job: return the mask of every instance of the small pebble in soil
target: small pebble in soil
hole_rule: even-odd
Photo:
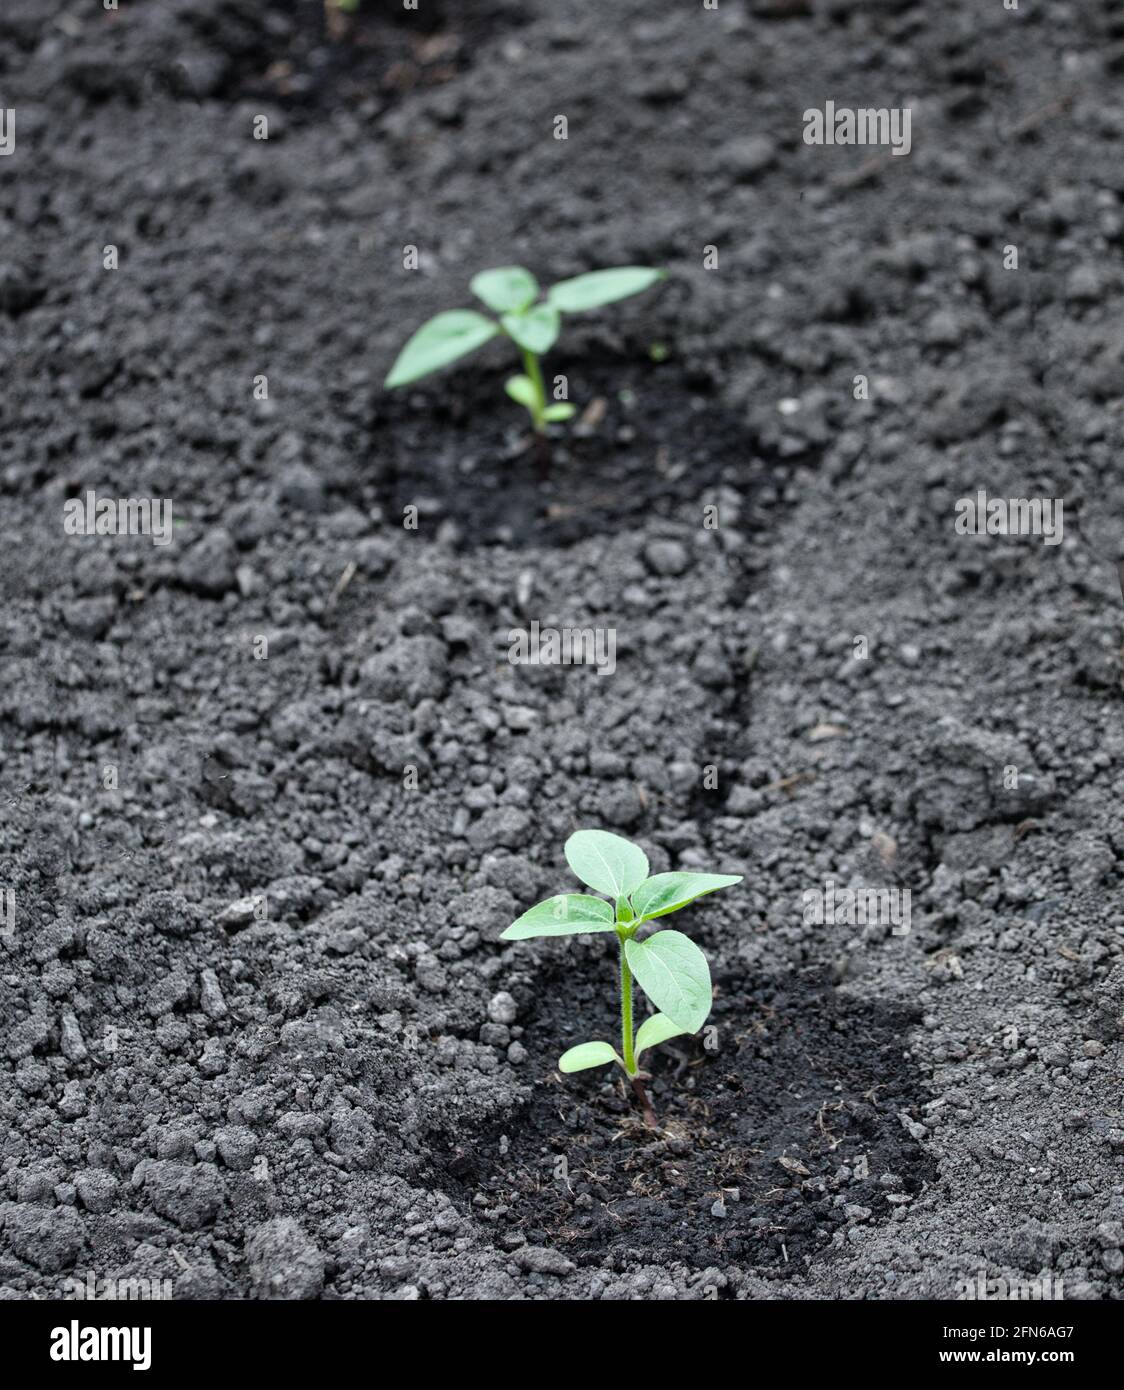
[[[509,1025],[515,1022],[518,1012],[516,1002],[510,993],[502,991],[494,995],[488,1004],[488,1018],[493,1023],[503,1025]]]
[[[516,1252],[514,1258],[519,1267],[527,1273],[544,1274],[562,1276],[572,1273],[576,1266],[558,1251],[539,1246],[523,1246]]]
[[[689,566],[690,560],[689,553],[684,545],[675,540],[654,540],[645,547],[644,554],[645,562],[653,573],[662,576],[678,576],[684,573]]]

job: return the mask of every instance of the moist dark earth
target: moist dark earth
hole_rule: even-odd
[[[7,556],[0,572],[0,1293],[9,1300],[65,1296],[87,1280],[148,1280],[177,1299],[909,1299],[956,1296],[967,1281],[1051,1279],[1068,1299],[1119,1299],[1124,1291],[1124,736],[1120,723],[1124,278],[1124,4],[751,0],[366,5],[327,24],[320,0],[121,0],[120,6],[6,0],[0,15],[0,107],[15,111],[15,148],[0,159],[0,471]],[[606,1071],[560,1076],[558,1054],[613,1027],[615,965],[601,937],[500,944],[498,932],[535,901],[573,885],[560,847],[582,825],[629,835],[663,869],[742,873],[745,882],[676,918],[710,956],[718,993],[706,1030],[650,1053],[655,1132]],[[391,396],[381,382],[407,334],[437,310],[468,305],[470,276],[490,264],[526,264],[544,283],[607,265],[661,265],[664,286],[568,324],[545,369],[565,376],[581,416],[542,456],[503,390],[503,348]],[[804,144],[803,110],[827,103],[912,110],[911,151]],[[509,632],[532,624],[614,629],[616,671],[511,665]],[[173,501],[174,539],[64,533],[63,504],[86,494]],[[1065,536],[957,534],[955,504],[978,493],[1063,499]],[[806,922],[803,903],[826,882],[911,893],[911,929]]]

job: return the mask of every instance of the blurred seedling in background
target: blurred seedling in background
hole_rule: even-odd
[[[436,315],[413,334],[399,354],[384,384],[392,389],[413,383],[471,352],[499,335],[509,338],[521,354],[524,371],[505,381],[506,394],[528,411],[535,434],[542,436],[548,424],[569,420],[576,412],[570,401],[547,401],[540,360],[558,338],[563,314],[583,312],[635,295],[666,277],[666,272],[644,267],[620,267],[587,273],[554,284],[540,301],[539,283],[525,268],[514,266],[481,271],[470,282],[471,291],[500,318],[496,321],[472,309],[449,310]]]
[[[360,0],[324,0],[325,25],[329,38],[335,41],[343,38],[347,34],[349,17],[357,13],[360,7]]]
[[[709,967],[703,952],[684,933],[661,929],[641,940],[637,933],[651,921],[676,911],[703,896],[741,881],[741,876],[680,872],[661,873],[649,878],[649,864],[643,849],[622,837],[598,830],[579,830],[568,839],[563,850],[569,866],[581,881],[610,900],[581,893],[562,893],[533,906],[500,935],[507,940],[614,931],[619,942],[621,1053],[605,1041],[589,1041],[570,1049],[559,1058],[559,1070],[566,1074],[614,1062],[622,1068],[640,1102],[646,1124],[655,1128],[655,1118],[644,1087],[638,1058],[648,1049],[675,1036],[698,1032],[711,1011],[712,991]],[[659,1011],[633,1030],[633,978]]]

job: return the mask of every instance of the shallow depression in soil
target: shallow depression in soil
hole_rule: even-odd
[[[434,387],[389,405],[387,418],[408,445],[370,460],[376,491],[370,499],[395,516],[417,504],[428,522],[449,521],[455,526],[462,549],[502,541],[512,546],[568,546],[602,532],[626,536],[653,516],[677,518],[688,512],[701,523],[703,503],[715,500],[722,483],[734,483],[747,490],[753,509],[776,503],[783,487],[784,470],[778,461],[762,458],[751,434],[732,411],[692,391],[681,373],[670,364],[657,369],[600,356],[572,371],[574,398],[583,412],[577,428],[536,447],[513,405],[500,395],[493,361],[475,382],[462,373],[444,399]],[[568,361],[560,356],[550,367],[569,371]]]
[[[648,1057],[660,1130],[645,1130],[619,1079],[602,1070],[564,1079],[550,1069],[569,1018],[589,1017],[593,987],[570,985],[571,975],[545,979],[526,1042],[541,1059],[531,1101],[498,1128],[460,1143],[441,1183],[505,1249],[526,1242],[553,1247],[578,1264],[607,1263],[621,1269],[676,1260],[698,1269],[734,1261],[798,1278],[843,1240],[848,1225],[885,1223],[935,1179],[935,1165],[905,1128],[902,1117],[915,1118],[923,1094],[907,1041],[916,1016],[894,1006],[850,1001],[818,970],[747,983],[727,973],[719,978],[712,1033],[668,1043]]]

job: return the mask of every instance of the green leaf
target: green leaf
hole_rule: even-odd
[[[616,1062],[623,1067],[623,1063],[613,1047],[604,1041],[592,1041],[575,1046],[563,1054],[558,1063],[558,1069],[564,1073],[571,1073],[612,1062]]]
[[[565,857],[574,874],[587,885],[616,899],[629,893],[647,878],[649,865],[646,855],[640,847],[617,835],[597,830],[579,830],[569,837],[564,848]]]
[[[506,381],[504,389],[510,398],[533,413],[535,408],[536,396],[534,384],[528,376],[520,374],[511,377]]]
[[[517,940],[546,936],[559,936],[614,930],[614,913],[612,905],[602,899],[585,894],[559,894],[535,905],[501,933],[501,939]]]
[[[678,872],[670,872],[656,875],[648,879],[633,892],[631,899],[633,909],[640,920],[650,920],[675,911],[700,897],[741,881],[741,876]]]
[[[697,1032],[710,1012],[712,995],[709,967],[703,953],[693,941],[680,932],[665,929],[642,942],[630,939],[625,942],[626,959],[631,970],[652,1003],[686,1032]]]
[[[477,348],[499,333],[499,326],[474,310],[455,310],[440,313],[417,330],[402,349],[385,381],[387,389],[402,386],[429,374]]]
[[[494,311],[500,313],[524,309],[534,301],[539,292],[539,286],[533,275],[522,267],[512,266],[486,270],[475,275],[469,284],[472,292]]]
[[[546,407],[543,413],[543,419],[547,422],[560,422],[571,418],[576,412],[576,408],[572,403],[560,402]]]
[[[657,1013],[644,1021],[637,1033],[635,1043],[635,1053],[637,1057],[645,1050],[671,1038],[682,1034],[686,1031],[664,1014]]]
[[[561,321],[558,310],[549,304],[539,304],[523,312],[504,314],[501,319],[503,328],[519,346],[537,355],[544,353],[553,345],[559,333]]]
[[[548,302],[564,312],[578,312],[595,308],[639,293],[658,281],[666,278],[666,272],[646,267],[619,267],[584,274],[555,284],[548,292]]]

